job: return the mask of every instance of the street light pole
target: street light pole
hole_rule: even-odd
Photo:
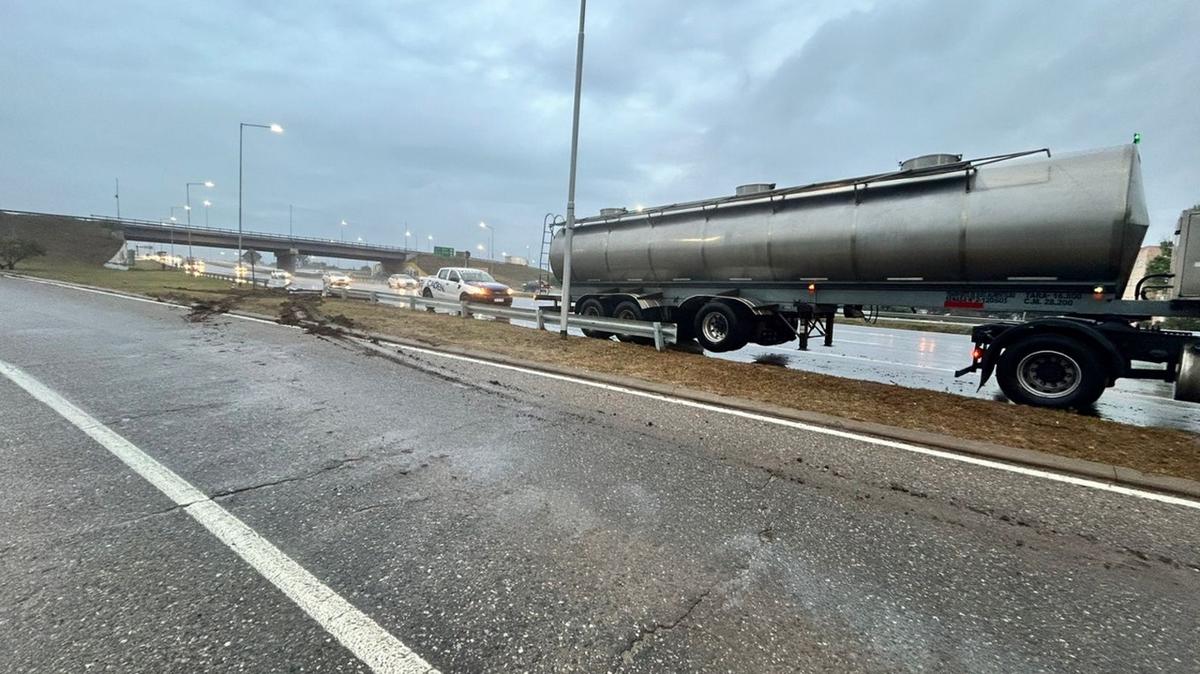
[[[405,231],[405,249],[410,251],[410,246],[409,239],[410,241],[411,231],[407,227],[407,223],[405,223],[406,230]]]
[[[205,227],[208,228],[209,226],[209,209],[213,203],[210,200],[206,199],[203,201],[203,205],[205,208]]]
[[[188,255],[189,259],[193,258],[191,230],[191,216],[190,195],[190,187],[195,185],[210,188],[214,186],[214,182],[206,180],[201,182],[187,182],[185,186],[186,199],[184,208],[187,214],[187,224],[189,229],[188,234]]]
[[[430,247],[430,251],[432,254],[433,250],[433,242],[434,238],[433,235],[428,235],[427,237],[430,243],[429,242]]]
[[[242,238],[243,232],[243,164],[244,128],[249,127],[267,129],[274,133],[282,133],[283,129],[279,124],[273,123],[267,125],[241,122],[239,126],[239,165],[238,188],[238,257],[236,261],[235,270],[241,263],[243,252]],[[256,281],[255,276],[253,260],[251,260],[251,279],[253,288]]]
[[[571,148],[567,210],[564,239],[563,277],[560,322],[560,334],[564,339],[567,335],[567,326],[570,309],[571,261],[571,249],[574,220],[577,158],[584,42],[584,30],[586,7],[586,0],[580,0],[579,30],[577,44]]]
[[[488,253],[490,258],[489,267],[489,271],[494,271],[495,252],[494,241],[494,237],[495,231],[494,226],[489,225],[481,220],[479,227],[488,230],[490,235],[490,245]]]

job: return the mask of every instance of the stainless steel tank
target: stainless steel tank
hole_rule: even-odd
[[[796,282],[814,280],[869,283],[903,281],[976,284],[1005,283],[1089,282],[1125,285],[1148,224],[1136,145],[1108,149],[979,165],[967,182],[967,162],[940,167],[946,172],[874,182],[855,188],[855,180],[807,191],[780,190],[607,215],[579,220],[573,238],[574,281],[620,284],[660,282]],[[561,280],[562,231],[551,243],[551,266]]]

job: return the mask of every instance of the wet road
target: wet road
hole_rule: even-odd
[[[824,348],[816,338],[807,352],[798,351],[796,342],[770,347],[751,345],[737,352],[706,355],[748,363],[761,354],[778,354],[788,357],[787,367],[848,378],[933,390],[986,399],[1005,400],[994,378],[982,389],[978,389],[978,374],[955,379],[954,371],[968,364],[972,343],[967,335],[902,330],[878,326],[865,326],[860,322],[847,320],[836,324],[834,346]],[[1090,413],[1105,419],[1138,425],[1176,428],[1200,433],[1200,404],[1174,401],[1172,384],[1147,380],[1123,379],[1106,391]],[[296,275],[295,287],[321,289],[320,276]],[[354,287],[389,292],[386,284],[357,281]],[[528,298],[516,298],[513,306],[531,308],[536,304]],[[533,328],[533,323],[515,322]]]
[[[15,366],[184,478],[429,663],[445,671],[976,671],[1196,671],[1200,666],[1200,509],[1103,491],[841,437],[453,359],[402,351],[392,360],[280,326],[220,317],[191,324],[178,309],[0,277],[0,360]],[[57,671],[360,671],[364,665],[262,576],[88,436],[8,379],[0,376],[0,518],[0,654],[10,669]]]

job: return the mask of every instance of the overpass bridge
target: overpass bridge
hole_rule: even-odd
[[[416,251],[398,247],[306,237],[299,237],[269,233],[242,230],[242,249],[274,253],[279,267],[294,272],[298,256],[314,256],[379,262],[386,274],[403,272],[405,263],[416,256]],[[125,239],[131,241],[224,248],[237,250],[239,233],[235,230],[174,223],[127,219],[94,218],[122,231]]]

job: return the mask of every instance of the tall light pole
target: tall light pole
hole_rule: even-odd
[[[430,243],[430,251],[432,254],[433,250],[433,242],[434,238],[433,235],[428,235],[427,237]]]
[[[244,129],[247,127],[267,129],[273,133],[282,134],[283,128],[277,123],[265,124],[246,123],[242,122],[239,127],[239,167],[238,190],[238,257],[235,265],[240,266],[243,253],[242,239],[243,227],[242,217],[243,209],[243,144]],[[251,260],[251,279],[253,288],[256,281],[254,274],[254,264]]]
[[[115,189],[114,198],[116,202],[117,219],[120,220],[121,218],[120,209],[119,186],[119,178],[115,178]]]
[[[339,231],[341,240],[344,244],[345,239],[344,238],[345,227],[349,226],[346,220],[342,219],[340,222],[340,227]]]
[[[411,231],[406,228],[405,233],[405,247],[407,251],[410,247],[409,240],[411,235]]]
[[[205,209],[205,227],[208,228],[209,226],[209,209],[213,203],[210,200],[206,199],[202,202]]]
[[[174,229],[172,226],[169,230],[170,238],[170,250],[172,266],[174,266],[174,260],[175,256],[174,251]],[[178,222],[175,216],[175,211],[184,208],[180,206],[170,206],[169,222],[173,224]]]
[[[192,248],[191,225],[190,187],[193,186],[202,186],[208,188],[212,188],[215,184],[209,180],[198,182],[187,182],[185,186],[186,199],[185,204],[185,210],[187,214],[187,224],[189,228],[188,235],[188,257],[193,258]]]
[[[293,205],[289,203],[289,239],[294,239],[293,230]]]
[[[495,255],[494,240],[495,228],[482,221],[479,224],[480,228],[488,230],[490,234],[490,245],[488,253],[491,260],[489,263],[489,271],[492,271],[492,266],[494,262]]]
[[[584,30],[586,7],[586,0],[581,0],[580,6],[575,75],[572,132],[567,209],[564,237],[563,277],[560,322],[560,334],[564,339],[567,335],[568,316],[570,312],[571,256],[572,237],[574,226],[574,217],[578,142],[584,41]]]

